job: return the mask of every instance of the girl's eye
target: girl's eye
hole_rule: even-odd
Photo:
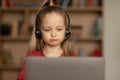
[[[46,31],[50,31],[50,29],[43,29]]]
[[[58,31],[62,31],[64,29],[57,29]]]

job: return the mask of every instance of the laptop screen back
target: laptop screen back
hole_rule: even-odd
[[[91,58],[83,57],[85,58],[79,57],[75,57],[77,58],[71,57],[67,57],[55,58],[51,58],[35,57],[27,57],[26,62],[26,76],[27,80],[104,80],[104,59],[102,58]]]

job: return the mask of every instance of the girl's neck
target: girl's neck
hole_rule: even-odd
[[[47,57],[60,57],[63,52],[62,48],[60,47],[62,46],[51,46],[53,47],[49,46],[48,47],[47,45],[43,51],[44,55]]]

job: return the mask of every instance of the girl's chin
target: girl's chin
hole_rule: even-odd
[[[54,47],[55,46],[61,45],[58,43],[51,43],[47,45],[52,46]]]

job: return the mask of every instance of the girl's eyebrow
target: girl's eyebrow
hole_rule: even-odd
[[[46,26],[41,27],[44,28],[50,28],[52,27]]]
[[[53,28],[49,26],[48,26],[44,26],[41,28]],[[66,26],[58,26],[55,28],[64,28]]]
[[[60,28],[58,27],[63,28],[66,26],[61,25],[63,26],[58,26],[56,27]]]

